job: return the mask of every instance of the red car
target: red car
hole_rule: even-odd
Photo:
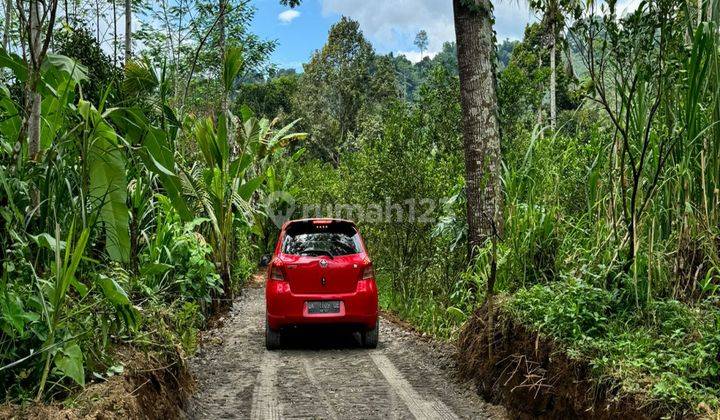
[[[288,328],[305,325],[326,324],[349,326],[360,332],[363,345],[368,348],[376,348],[379,335],[378,296],[373,267],[358,229],[353,222],[337,219],[304,219],[286,222],[282,227],[274,253],[269,263],[266,287],[266,349],[280,348],[282,331]]]

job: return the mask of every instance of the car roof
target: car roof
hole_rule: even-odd
[[[309,222],[320,221],[324,221],[330,223],[347,223],[356,226],[354,222],[350,220],[338,218],[321,217],[319,218],[307,218],[297,219],[286,221],[283,225],[283,229],[292,224],[297,223]]]

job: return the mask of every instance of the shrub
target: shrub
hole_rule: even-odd
[[[212,260],[212,249],[201,234],[195,231],[196,227],[204,223],[204,218],[187,223],[182,223],[179,216],[168,199],[161,195],[156,195],[157,202],[156,233],[150,239],[140,253],[140,277],[136,279],[136,287],[146,296],[169,304],[178,298],[190,302],[198,302],[203,313],[209,310],[213,293],[221,293],[222,283]]]
[[[536,328],[541,332],[567,343],[572,343],[601,336],[606,330],[608,317],[612,296],[608,291],[589,285],[581,280],[571,279],[565,282],[555,282],[545,285],[536,285],[528,289],[519,290],[513,297],[509,304],[509,308],[515,317],[523,322]]]

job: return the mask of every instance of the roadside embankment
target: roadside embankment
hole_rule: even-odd
[[[577,418],[610,419],[627,418],[638,419],[655,417],[647,410],[637,406],[632,397],[621,397],[612,383],[599,383],[593,379],[588,363],[570,358],[557,343],[526,327],[501,310],[495,316],[494,327],[490,335],[487,320],[487,311],[484,306],[469,319],[459,338],[458,362],[459,370],[465,378],[473,380],[479,393],[490,402],[505,406],[515,418]],[[492,353],[489,358],[489,340],[492,340]]]

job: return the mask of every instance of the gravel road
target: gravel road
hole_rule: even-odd
[[[270,352],[264,349],[264,294],[261,288],[249,288],[236,301],[220,327],[205,333],[203,349],[188,363],[197,380],[196,393],[190,400],[187,417],[200,419],[215,418],[270,419],[290,418],[367,419],[371,418],[408,419],[505,418],[505,412],[500,408],[486,403],[474,393],[470,385],[457,383],[453,374],[452,347],[445,344],[430,342],[385,319],[381,320],[380,344],[376,350],[361,349],[358,334],[329,330],[299,331],[285,341],[283,350]]]

